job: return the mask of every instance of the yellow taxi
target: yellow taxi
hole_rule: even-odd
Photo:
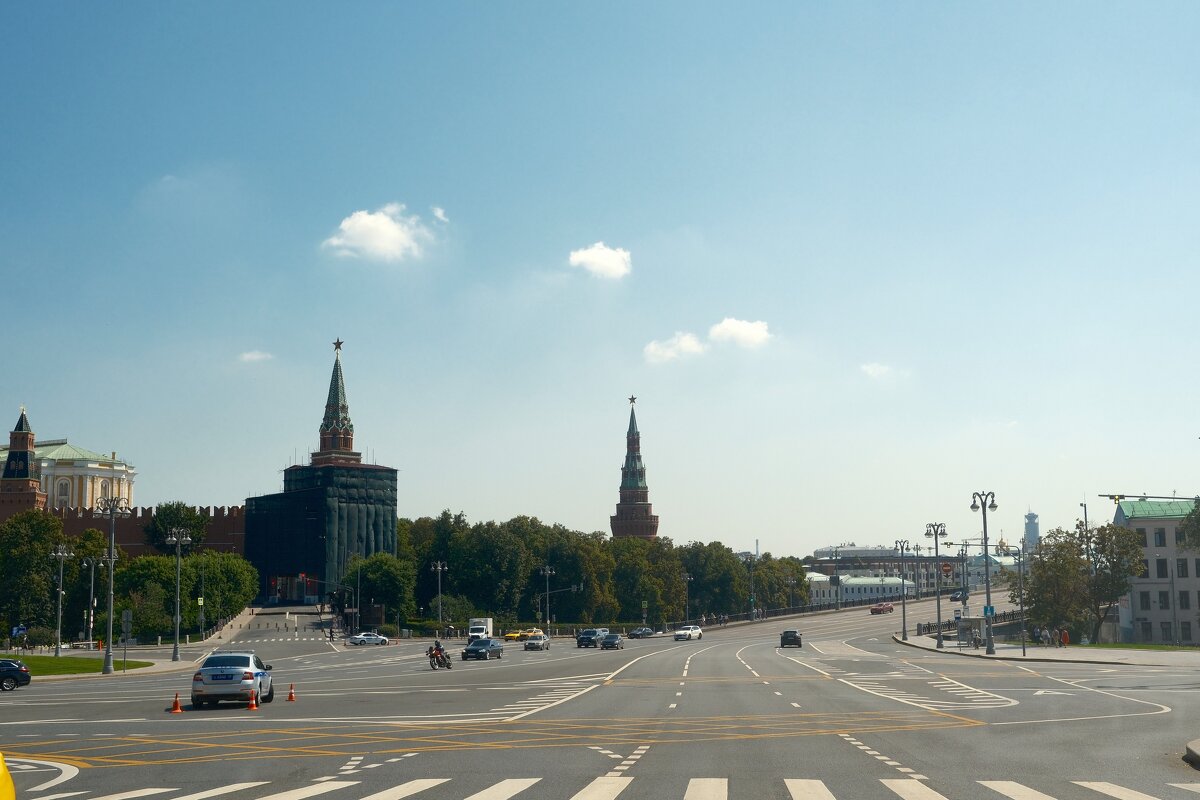
[[[519,630],[513,630],[505,633],[503,637],[505,641],[517,641],[523,639],[523,631]]]
[[[534,627],[532,628],[525,629],[520,632],[520,640],[526,640],[532,636],[539,636],[544,635],[544,632],[539,628]]]

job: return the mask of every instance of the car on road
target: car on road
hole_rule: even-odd
[[[795,629],[789,629],[782,632],[780,638],[780,647],[794,646],[798,647],[802,647],[802,637],[800,632]]]
[[[595,628],[591,629],[586,629],[577,636],[577,647],[598,647],[600,642],[609,632],[607,628]]]
[[[520,637],[522,641],[526,640],[531,637],[537,635],[544,635],[544,632],[540,628],[532,627],[533,628],[528,628],[521,631]]]
[[[252,650],[239,651],[217,651],[209,655],[193,675],[191,694],[191,703],[194,708],[200,708],[207,704],[214,707],[222,700],[248,702],[253,691],[257,702],[268,703],[274,699],[274,688],[271,672],[272,666],[263,662]]]
[[[504,633],[503,638],[506,641],[518,641],[522,639],[523,630],[512,630]]]
[[[363,632],[350,637],[348,641],[353,645],[366,645],[370,644],[377,645],[385,645],[389,644],[389,639],[375,632]]]
[[[543,632],[529,636],[524,643],[524,650],[548,650],[550,647],[550,639]]]
[[[950,594],[950,600],[957,602],[965,602],[969,596],[968,590],[964,589],[959,589]]]
[[[888,602],[882,602],[874,604],[870,609],[870,614],[881,614],[894,612],[894,608],[892,604]]]
[[[685,625],[675,631],[673,638],[676,641],[698,639],[702,639],[702,631],[700,627],[696,625]]]
[[[609,633],[603,637],[600,643],[600,649],[623,649],[623,640],[620,634],[614,633]]]
[[[0,662],[0,691],[11,691],[21,686],[29,685],[31,678],[31,674],[27,666],[20,659],[2,658]]]
[[[471,643],[462,651],[461,659],[465,661],[469,659],[488,660],[494,658],[501,659],[503,652],[503,640],[490,638],[477,640]]]
[[[654,635],[654,630],[649,627],[639,627],[630,632],[629,638],[639,639],[642,638],[648,638]]]

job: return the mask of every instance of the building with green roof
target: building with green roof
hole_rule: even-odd
[[[132,465],[118,457],[115,451],[106,455],[71,444],[66,438],[35,441],[34,458],[38,464],[41,489],[47,496],[47,507],[62,509],[94,509],[98,497],[117,496],[124,498],[133,507],[133,490],[136,473]],[[0,462],[7,458],[9,446],[0,447]]]
[[[1197,499],[1156,499],[1118,500],[1113,523],[1134,530],[1139,536],[1144,555],[1144,574],[1133,579],[1130,594],[1121,600],[1118,610],[1118,621],[1121,641],[1193,645],[1200,642],[1200,552],[1186,549],[1180,527],[1182,520],[1196,507]]]

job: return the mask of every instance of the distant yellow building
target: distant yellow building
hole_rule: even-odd
[[[135,471],[131,465],[117,458],[116,452],[106,456],[71,444],[64,438],[36,442],[34,458],[39,466],[40,488],[47,496],[47,507],[52,508],[94,508],[98,497],[121,496],[132,508]],[[7,458],[9,447],[4,445],[0,450],[0,464]]]

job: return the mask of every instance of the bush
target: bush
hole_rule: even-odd
[[[30,627],[24,637],[26,647],[44,646],[51,647],[55,645],[55,630],[45,627]]]
[[[382,624],[377,627],[377,632],[385,637],[394,638],[398,638],[399,634],[397,626],[392,624]]]

